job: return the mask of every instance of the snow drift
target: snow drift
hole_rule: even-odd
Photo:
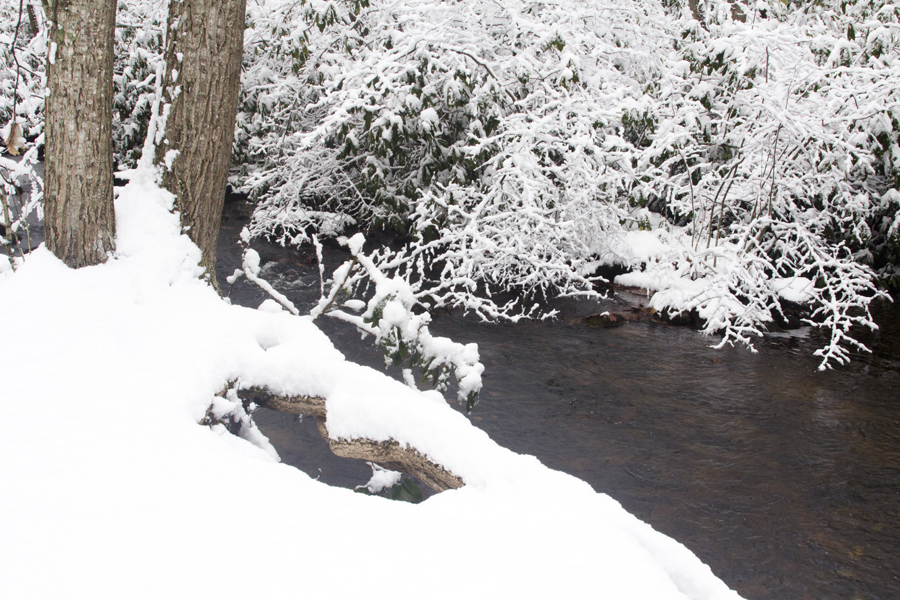
[[[5,260],[0,268],[0,312],[4,317],[7,351],[0,367],[0,405],[5,418],[0,443],[0,595],[5,598],[176,598],[389,597],[401,588],[427,590],[430,597],[561,597],[737,599],[690,551],[624,511],[619,504],[580,481],[498,446],[452,407],[367,368],[347,362],[310,320],[287,313],[230,306],[200,279],[199,250],[181,233],[170,196],[139,171],[116,198],[118,253],[102,266],[71,270],[41,247],[13,270]],[[392,439],[409,444],[463,478],[467,485],[413,505],[331,488],[276,460],[266,451],[221,429],[198,425],[219,389],[234,378],[286,392],[323,396],[327,403],[331,436]]]

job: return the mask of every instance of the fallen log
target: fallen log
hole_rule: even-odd
[[[324,398],[312,396],[290,396],[274,394],[268,388],[255,386],[247,388],[240,389],[240,395],[243,401],[253,401],[258,405],[279,412],[302,416],[326,417],[326,407]]]
[[[412,447],[402,445],[395,440],[377,441],[365,438],[343,439],[332,439],[327,431],[327,413],[325,399],[313,396],[291,396],[275,394],[265,387],[254,386],[239,390],[243,401],[251,401],[260,406],[280,412],[297,415],[316,417],[320,434],[327,442],[332,452],[339,457],[361,459],[375,463],[384,468],[403,472],[413,476],[437,492],[463,487],[464,483],[462,479],[431,460]]]
[[[328,443],[331,450],[335,455],[346,458],[356,458],[373,462],[387,469],[404,472],[414,476],[422,482],[438,492],[462,487],[464,484],[463,480],[432,461],[410,446],[401,446],[396,440],[379,441],[363,438],[349,440],[341,438],[335,439],[328,435],[326,418],[316,417],[320,434]]]

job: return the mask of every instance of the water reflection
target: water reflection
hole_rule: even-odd
[[[896,395],[900,378],[900,310],[881,304],[876,318],[883,328],[865,338],[876,354],[856,357],[851,365],[820,374],[811,350],[824,342],[815,334],[769,338],[757,344],[757,355],[742,349],[711,350],[709,340],[693,330],[646,322],[609,329],[589,329],[580,324],[585,315],[623,306],[616,298],[604,304],[563,302],[560,323],[490,324],[445,314],[435,318],[432,330],[461,342],[478,342],[485,368],[483,399],[471,418],[498,442],[518,452],[533,454],[550,467],[574,474],[620,501],[626,509],[687,545],[727,583],[749,599],[899,598],[900,590],[900,408]],[[334,459],[316,438],[314,425],[273,414],[259,416],[260,424],[287,461],[336,485],[355,485],[368,479],[368,467]],[[269,249],[270,271],[283,291],[300,304],[311,305],[317,294],[317,279],[306,255]],[[351,359],[378,366],[381,358],[358,335],[334,323],[324,323],[338,346]],[[255,306],[264,298],[252,288],[239,288],[236,299]]]

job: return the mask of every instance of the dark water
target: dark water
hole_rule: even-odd
[[[486,326],[441,317],[434,329],[460,341],[478,341],[486,368],[484,401],[473,418],[499,442],[517,451],[536,454],[546,465],[574,474],[620,501],[629,511],[687,545],[723,579],[747,598],[900,598],[900,406],[897,342],[876,340],[877,357],[822,375],[808,354],[810,343],[797,339],[761,344],[756,356],[743,349],[711,351],[708,340],[691,330],[644,323],[603,331],[563,325]],[[896,309],[881,314],[885,337],[900,338]]]
[[[553,323],[485,324],[448,314],[436,316],[431,330],[461,342],[477,342],[486,368],[481,401],[470,418],[500,443],[518,452],[536,455],[546,465],[575,475],[620,501],[627,510],[688,546],[727,583],[748,599],[900,599],[900,308],[884,303],[876,311],[881,330],[865,338],[875,354],[857,356],[852,364],[821,374],[811,353],[819,341],[815,336],[772,338],[759,343],[757,355],[743,349],[711,350],[711,340],[690,329],[643,321],[612,329],[589,329],[580,318],[602,310],[626,310],[641,298],[625,297],[602,303],[563,303],[561,320]],[[351,486],[366,482],[370,471],[363,463],[332,458],[309,419],[300,423],[284,415],[259,411],[256,418],[286,461],[331,484]],[[311,253],[260,247],[268,277],[303,308],[315,301],[319,285]],[[322,324],[348,358],[378,367],[381,357],[354,332],[326,320]],[[232,271],[238,258],[232,244],[244,216],[232,205],[223,230],[220,279]],[[265,296],[243,282],[235,287],[234,301],[255,307]]]

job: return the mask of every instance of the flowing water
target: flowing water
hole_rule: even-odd
[[[874,354],[855,356],[852,363],[821,374],[811,351],[823,340],[804,330],[760,341],[756,355],[743,348],[711,350],[712,340],[691,329],[644,320],[609,329],[586,327],[582,317],[605,310],[628,312],[645,299],[623,292],[606,302],[563,302],[557,322],[485,324],[452,313],[435,316],[431,331],[461,342],[477,342],[486,369],[481,400],[470,418],[499,443],[521,453],[536,455],[547,466],[575,475],[618,500],[629,511],[689,547],[727,583],[747,599],[900,599],[900,307],[881,302],[875,309],[881,330],[865,337]],[[260,410],[255,418],[286,461],[331,484],[351,487],[365,482],[371,472],[364,463],[333,458],[315,430],[314,422]],[[304,309],[318,297],[318,277],[312,254],[260,245],[265,275]],[[349,328],[323,320],[322,326],[349,359],[379,367],[381,355]],[[234,242],[244,216],[239,206],[229,205],[220,246],[220,281],[235,268],[238,259]],[[266,296],[245,282],[235,285],[234,302],[256,307]],[[341,252],[332,250],[330,261],[341,260]]]

